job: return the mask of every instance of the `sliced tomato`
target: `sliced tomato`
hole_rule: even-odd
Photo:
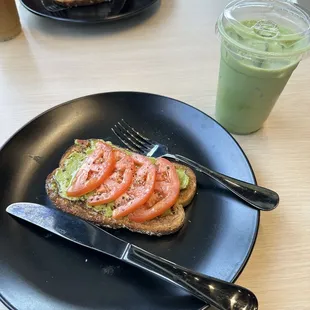
[[[88,156],[87,156],[79,170],[77,172],[70,187],[68,188],[67,193],[68,196],[77,197],[81,196],[94,190],[111,174],[115,166],[115,160],[113,150],[111,146],[100,141],[96,145],[95,150]]]
[[[88,204],[94,206],[111,202],[115,200],[123,194],[129,187],[132,183],[135,168],[133,159],[128,155],[124,152],[117,149],[115,149],[114,154],[116,161],[115,168],[113,172],[103,183],[96,191],[96,193],[88,198]]]
[[[128,190],[115,201],[116,208],[113,212],[113,218],[116,219],[126,216],[140,207],[148,201],[154,190],[155,182],[156,170],[155,165],[151,163],[149,159],[144,156],[138,154],[134,154],[131,156],[134,161],[135,165],[135,171],[132,183]]]
[[[163,158],[161,158],[156,161],[156,166],[157,170],[156,175],[156,181],[155,185],[154,192],[146,204],[129,215],[128,217],[131,221],[138,222],[144,222],[155,218],[156,217],[161,215],[175,204],[179,196],[180,188],[180,184],[178,176],[174,165],[170,162]]]

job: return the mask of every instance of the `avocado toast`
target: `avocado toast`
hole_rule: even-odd
[[[46,190],[49,197],[56,207],[63,211],[77,216],[92,222],[96,225],[113,228],[125,228],[135,232],[151,235],[161,236],[173,233],[177,231],[183,226],[185,219],[185,214],[184,209],[192,200],[196,192],[196,177],[193,171],[188,167],[175,163],[172,164],[177,172],[179,185],[177,198],[172,205],[163,213],[151,219],[143,221],[139,221],[131,220],[131,214],[115,218],[115,212],[121,209],[114,201],[98,205],[90,205],[91,198],[96,196],[97,188],[89,193],[78,196],[68,196],[68,189],[72,184],[76,178],[77,172],[89,156],[94,153],[94,148],[98,146],[98,141],[112,146],[114,150],[120,150],[132,157],[141,155],[134,154],[103,141],[95,139],[89,140],[76,140],[75,144],[67,150],[60,160],[59,167],[49,174],[46,180]],[[159,161],[151,158],[146,159],[154,165]],[[146,170],[150,171],[150,167]]]

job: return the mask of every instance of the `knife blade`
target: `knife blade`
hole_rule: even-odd
[[[66,239],[81,245],[109,255],[149,272],[156,276],[182,288],[194,296],[220,310],[258,310],[258,302],[255,295],[247,289],[240,286],[204,275],[185,268],[120,239],[92,224],[72,215],[66,213],[54,208],[50,208],[39,204],[24,202],[14,203],[7,207],[6,211],[10,214],[38,226]]]
[[[14,203],[7,207],[6,211],[10,214],[36,225],[57,235],[81,245],[110,255],[121,260],[129,245],[128,243],[116,237],[92,224],[72,215],[63,212],[57,209],[44,206],[39,204],[23,202],[21,203]]]

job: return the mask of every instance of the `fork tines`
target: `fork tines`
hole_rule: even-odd
[[[142,153],[148,153],[152,148],[154,146],[151,140],[147,138],[140,133],[132,127],[126,122],[123,119],[115,125],[113,129],[112,127],[111,129],[116,136],[131,150],[135,152]]]

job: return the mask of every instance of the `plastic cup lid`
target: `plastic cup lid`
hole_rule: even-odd
[[[218,19],[216,30],[222,39],[236,50],[236,48],[242,52],[251,53],[257,56],[266,57],[282,57],[299,56],[305,54],[310,48],[310,15],[301,7],[287,1],[279,0],[235,0],[228,4]]]

